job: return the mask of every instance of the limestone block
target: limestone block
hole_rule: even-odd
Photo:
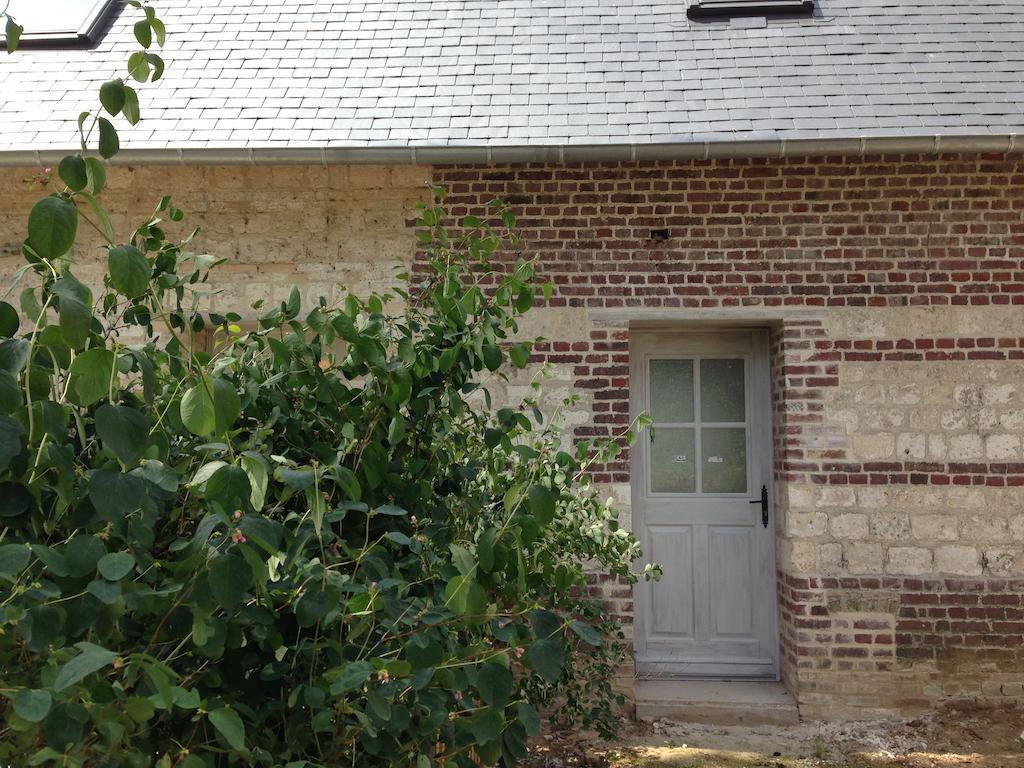
[[[911,533],[909,514],[889,511],[883,511],[870,515],[870,529],[872,535],[886,541],[900,541],[908,539]]]
[[[975,459],[979,459],[985,455],[984,443],[981,435],[969,434],[957,434],[949,437],[948,459],[952,461],[959,461]]]
[[[927,514],[911,516],[911,529],[914,538],[918,540],[956,540],[958,536],[957,520],[948,514]]]
[[[847,507],[853,507],[856,503],[856,493],[853,488],[845,486],[819,486],[815,506],[820,509],[823,508],[827,509]]]
[[[847,572],[851,574],[875,574],[883,571],[884,553],[882,545],[876,543],[860,542],[847,542],[842,545]]]
[[[1018,409],[1004,412],[1000,414],[999,427],[1012,432],[1024,432],[1024,409]]]
[[[1017,515],[1008,521],[1008,528],[1011,539],[1015,541],[1024,541],[1024,515]]]
[[[823,536],[826,532],[828,523],[828,515],[816,511],[815,513],[793,513],[788,516],[788,533],[793,536],[803,538]]]
[[[860,414],[853,414],[853,419],[859,419],[863,429],[884,431],[896,429],[904,426],[907,422],[907,415],[905,410],[889,408],[872,408],[871,410]]]
[[[813,542],[803,541],[793,541],[783,540],[784,546],[780,547],[780,559],[784,567],[789,567],[795,572],[812,573],[816,571],[817,557],[816,546]]]
[[[988,515],[969,515],[960,519],[960,537],[962,541],[979,542],[988,542],[997,543],[1005,541],[1007,534],[1007,522],[1005,518]]]
[[[893,456],[895,449],[895,436],[890,433],[861,433],[851,435],[851,447],[854,455],[863,461],[888,459]]]
[[[918,547],[891,547],[888,551],[887,556],[886,571],[893,574],[904,575],[923,575],[932,572],[933,554],[931,550]]]
[[[933,461],[936,460],[944,460],[947,456],[948,446],[947,435],[940,433],[936,433],[928,435],[928,459]]]
[[[819,572],[823,575],[836,575],[844,570],[843,553],[841,545],[837,543],[825,543],[817,546],[817,567]]]
[[[927,435],[922,433],[899,433],[896,438],[896,454],[899,459],[906,460],[922,460],[926,458],[927,454]]]
[[[1018,389],[1017,385],[1013,383],[1001,383],[999,384],[987,384],[982,389],[982,399],[985,404],[1005,404],[1013,401]]]
[[[936,548],[934,552],[934,566],[935,572],[943,574],[966,575],[971,576],[980,575],[982,571],[980,554],[976,548],[962,545],[944,545]]]
[[[863,514],[844,514],[830,517],[829,530],[832,536],[838,539],[852,539],[856,540],[868,538],[869,533],[868,516]]]
[[[1020,572],[1024,563],[1021,559],[1021,553],[1018,549],[1007,547],[992,547],[984,549],[983,560],[986,571],[997,576],[1009,576]]]
[[[812,486],[789,484],[781,494],[781,498],[787,501],[790,509],[807,509],[812,508],[815,504],[815,494],[816,488]]]
[[[921,402],[921,395],[916,383],[889,386],[888,401],[894,404],[901,405],[913,405]]]
[[[1009,434],[990,435],[986,440],[986,455],[989,460],[1011,460],[1020,458],[1021,454],[1021,440],[1020,436]]]

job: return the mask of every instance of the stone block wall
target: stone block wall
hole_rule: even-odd
[[[218,310],[282,296],[297,282],[308,300],[337,293],[339,283],[359,291],[390,285],[394,264],[415,259],[414,205],[426,199],[425,179],[447,186],[453,215],[476,214],[494,197],[506,198],[520,219],[520,255],[536,255],[555,295],[531,315],[524,333],[546,337],[533,358],[554,367],[547,394],[552,407],[570,392],[582,397],[566,417],[577,437],[615,436],[629,425],[629,327],[640,319],[677,322],[681,332],[697,321],[770,327],[774,439],[774,490],[782,675],[807,716],[869,716],[928,706],[947,697],[974,696],[1003,701],[1024,700],[1024,162],[1020,156],[895,156],[475,167],[174,167],[113,169],[108,201],[121,232],[146,214],[165,189],[201,228],[196,248],[228,257],[213,305]],[[9,275],[21,264],[19,248],[32,195],[19,181],[32,172],[5,170],[0,188],[0,274]],[[629,516],[629,457],[594,473]],[[621,583],[595,576],[593,588],[622,619],[632,619],[632,594]],[[527,378],[512,378],[503,394],[516,398]],[[96,254],[85,246],[79,258],[88,263]],[[98,277],[98,261],[84,275]]]
[[[183,237],[197,226],[200,231],[193,243],[194,250],[228,259],[214,271],[214,286],[221,291],[209,301],[211,310],[245,312],[251,303],[261,298],[273,301],[285,298],[292,285],[300,286],[307,307],[321,295],[335,298],[344,286],[358,293],[390,287],[397,267],[409,265],[415,251],[416,204],[428,200],[425,185],[431,169],[417,166],[142,166],[110,168],[103,201],[111,212],[115,231],[124,238],[152,213],[161,196],[168,193],[187,216],[178,224],[168,224],[165,231]],[[0,284],[5,285],[24,262],[21,251],[30,206],[49,190],[38,186],[29,191],[25,182],[40,169],[0,169]],[[106,260],[98,238],[83,224],[77,255],[79,277],[92,285],[99,281]]]

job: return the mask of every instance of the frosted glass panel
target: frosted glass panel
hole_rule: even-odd
[[[695,475],[695,436],[693,428],[670,428],[663,427],[655,429],[651,447],[651,491],[657,493],[691,493],[696,490]]]
[[[746,456],[746,428],[704,428],[701,433],[702,447],[702,492],[707,493],[745,493],[747,485]]]
[[[694,422],[694,366],[692,360],[674,359],[655,359],[650,361],[650,413],[655,422]]]
[[[701,387],[701,417],[704,422],[745,422],[745,386],[744,363],[743,359],[705,359],[700,361]]]

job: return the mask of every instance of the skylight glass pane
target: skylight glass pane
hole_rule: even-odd
[[[89,29],[110,5],[110,0],[35,0],[10,0],[8,11],[18,24],[23,25],[26,36],[39,35],[74,38],[87,35]]]

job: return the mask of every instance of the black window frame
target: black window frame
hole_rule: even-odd
[[[710,19],[741,16],[808,15],[814,12],[814,0],[691,0],[687,14],[694,19]]]

